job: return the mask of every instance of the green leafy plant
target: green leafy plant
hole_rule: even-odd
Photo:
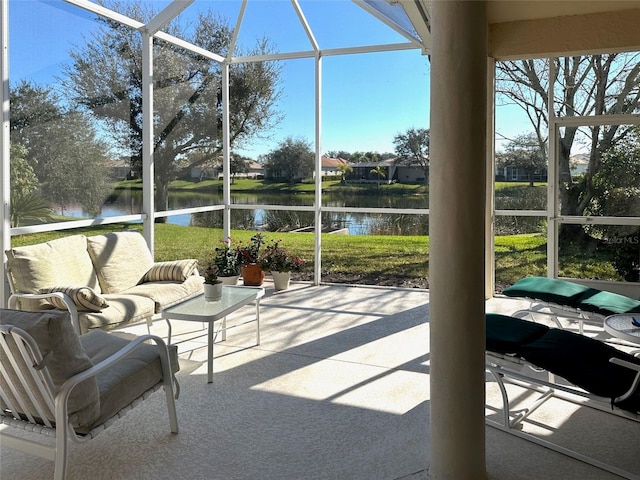
[[[281,240],[278,240],[266,245],[260,257],[260,262],[264,270],[283,272],[298,272],[305,266],[305,260],[299,256],[293,255],[284,247],[280,245]]]
[[[261,233],[257,233],[252,236],[248,245],[242,246],[241,242],[237,249],[241,265],[245,265],[253,263],[260,263],[260,254],[262,246],[265,244],[265,236]]]
[[[240,272],[241,262],[240,254],[238,248],[233,246],[232,238],[229,238],[220,242],[224,245],[216,248],[212,260],[217,269],[217,274],[220,276],[232,276],[239,275]]]

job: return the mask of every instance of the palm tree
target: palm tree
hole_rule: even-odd
[[[380,165],[379,165],[374,168],[370,170],[370,173],[378,175],[377,176],[377,180],[378,178],[377,185],[379,189],[380,183],[380,179],[382,178],[386,178],[385,168]]]
[[[346,178],[353,170],[353,168],[348,164],[344,163],[337,166],[337,170],[341,175],[341,181],[346,184]]]
[[[51,209],[46,201],[36,192],[20,193],[11,198],[10,219],[10,223],[12,227],[19,227],[24,221],[31,222],[46,222],[52,220]]]

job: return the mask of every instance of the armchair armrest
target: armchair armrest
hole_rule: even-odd
[[[20,298],[31,299],[43,299],[55,297],[59,299],[67,306],[67,310],[69,311],[72,323],[77,333],[80,334],[80,329],[78,317],[78,311],[76,305],[68,295],[62,292],[52,292],[48,293],[41,293],[37,294],[27,293],[12,293],[8,300],[8,307],[11,309],[20,309],[18,305],[18,301]]]
[[[625,360],[613,357],[608,360],[612,363],[636,371],[635,377],[630,388],[628,389],[626,393],[615,399],[614,403],[620,402],[625,400],[629,398],[634,395],[640,385],[640,365],[633,363],[629,362]]]

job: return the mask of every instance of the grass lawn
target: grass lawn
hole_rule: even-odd
[[[358,283],[371,285],[428,287],[429,238],[422,236],[347,236],[322,234],[322,280],[326,282],[347,283]],[[546,237],[536,234],[499,236],[495,240],[496,274],[496,287],[500,290],[521,278],[533,275],[546,276]],[[187,258],[196,258],[203,266],[210,254],[223,238],[221,229],[201,227],[187,227],[170,224],[156,224],[155,259],[159,261]],[[580,251],[561,252],[561,276],[568,276],[620,280],[608,259],[586,256]],[[313,268],[314,238],[310,233],[273,233],[265,232],[266,240],[278,240],[293,253],[301,256],[309,262],[303,271],[293,277],[311,281]],[[37,243],[70,235],[68,231],[56,231],[12,237],[12,245],[19,246]],[[114,224],[80,229],[74,231],[88,236],[113,231],[136,228],[143,230],[140,224]],[[247,244],[255,231],[233,230],[231,235],[234,243]]]
[[[428,187],[420,184],[404,184],[400,183],[386,184],[382,183],[379,187],[374,183],[348,183],[344,184],[337,180],[322,181],[322,191],[335,192],[374,194],[384,193],[395,195],[428,195]],[[315,182],[307,182],[291,184],[283,182],[269,182],[262,180],[240,178],[231,183],[231,192],[258,192],[297,193],[313,193],[315,189]],[[197,193],[222,192],[223,182],[219,180],[204,180],[200,182],[177,180],[170,183],[170,190]],[[121,190],[142,190],[142,180],[129,180],[116,183],[115,188]]]
[[[428,186],[420,184],[409,184],[397,183],[387,184],[383,182],[379,187],[374,183],[342,183],[338,180],[322,181],[322,189],[329,191],[387,193],[396,195],[413,194],[428,195]],[[239,178],[231,183],[231,191],[238,191],[275,192],[288,193],[294,192],[301,193],[311,193],[315,191],[315,182],[309,182],[290,184],[283,182],[269,182],[262,180]],[[197,193],[216,192],[222,190],[223,184],[222,180],[205,180],[198,182],[183,180],[176,180],[170,183],[170,189]],[[116,183],[116,189],[142,190],[142,180],[128,180]],[[506,182],[495,182],[495,190],[525,187],[529,187],[529,182]],[[546,182],[535,182],[534,187],[546,187]]]

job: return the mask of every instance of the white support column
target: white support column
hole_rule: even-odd
[[[228,62],[222,63],[222,92],[223,100],[222,119],[223,163],[223,202],[224,206],[223,217],[223,235],[225,240],[230,237],[231,222],[230,215],[230,180],[231,176],[230,161],[230,114],[229,109],[230,95],[229,72],[230,66]]]
[[[0,132],[0,162],[1,166],[0,185],[0,196],[2,200],[2,209],[0,213],[1,229],[1,247],[3,252],[11,248],[10,231],[10,138],[9,130],[10,126],[9,105],[9,87],[8,26],[9,22],[8,9],[9,1],[0,1],[0,39],[2,51],[1,66],[2,86],[0,90],[0,102],[2,106],[2,132]],[[0,306],[6,306],[6,301],[10,293],[6,278],[5,263],[6,259],[3,253],[3,260],[0,266]]]
[[[321,243],[322,221],[322,152],[321,148],[322,144],[322,59],[321,52],[317,52],[315,58],[315,158],[315,200],[314,204],[315,208],[315,242],[314,285],[319,285],[321,280]]]
[[[486,198],[485,221],[485,240],[486,244],[485,253],[485,299],[492,298],[495,291],[495,240],[494,236],[495,230],[495,117],[495,59],[489,58],[487,61],[487,131],[486,136],[487,140],[486,151],[487,160],[486,165]]]
[[[549,57],[548,61],[549,69],[549,82],[547,103],[548,117],[549,121],[548,142],[547,199],[547,276],[551,278],[556,278],[558,271],[558,238],[559,226],[558,222],[559,208],[559,201],[558,196],[559,192],[558,157],[558,125],[553,104],[553,80],[556,75],[555,59]]]
[[[143,233],[152,255],[154,254],[154,186],[155,182],[154,163],[154,131],[153,98],[153,38],[148,32],[142,31],[142,90],[143,136],[142,154],[143,166],[142,170],[143,182],[143,214],[147,214],[143,224]]]
[[[437,1],[432,3],[431,105],[430,245],[429,266],[430,292],[430,322],[431,462],[429,474],[433,480],[475,480],[486,478],[484,397],[485,311],[485,257],[486,151],[488,30],[485,1]]]

